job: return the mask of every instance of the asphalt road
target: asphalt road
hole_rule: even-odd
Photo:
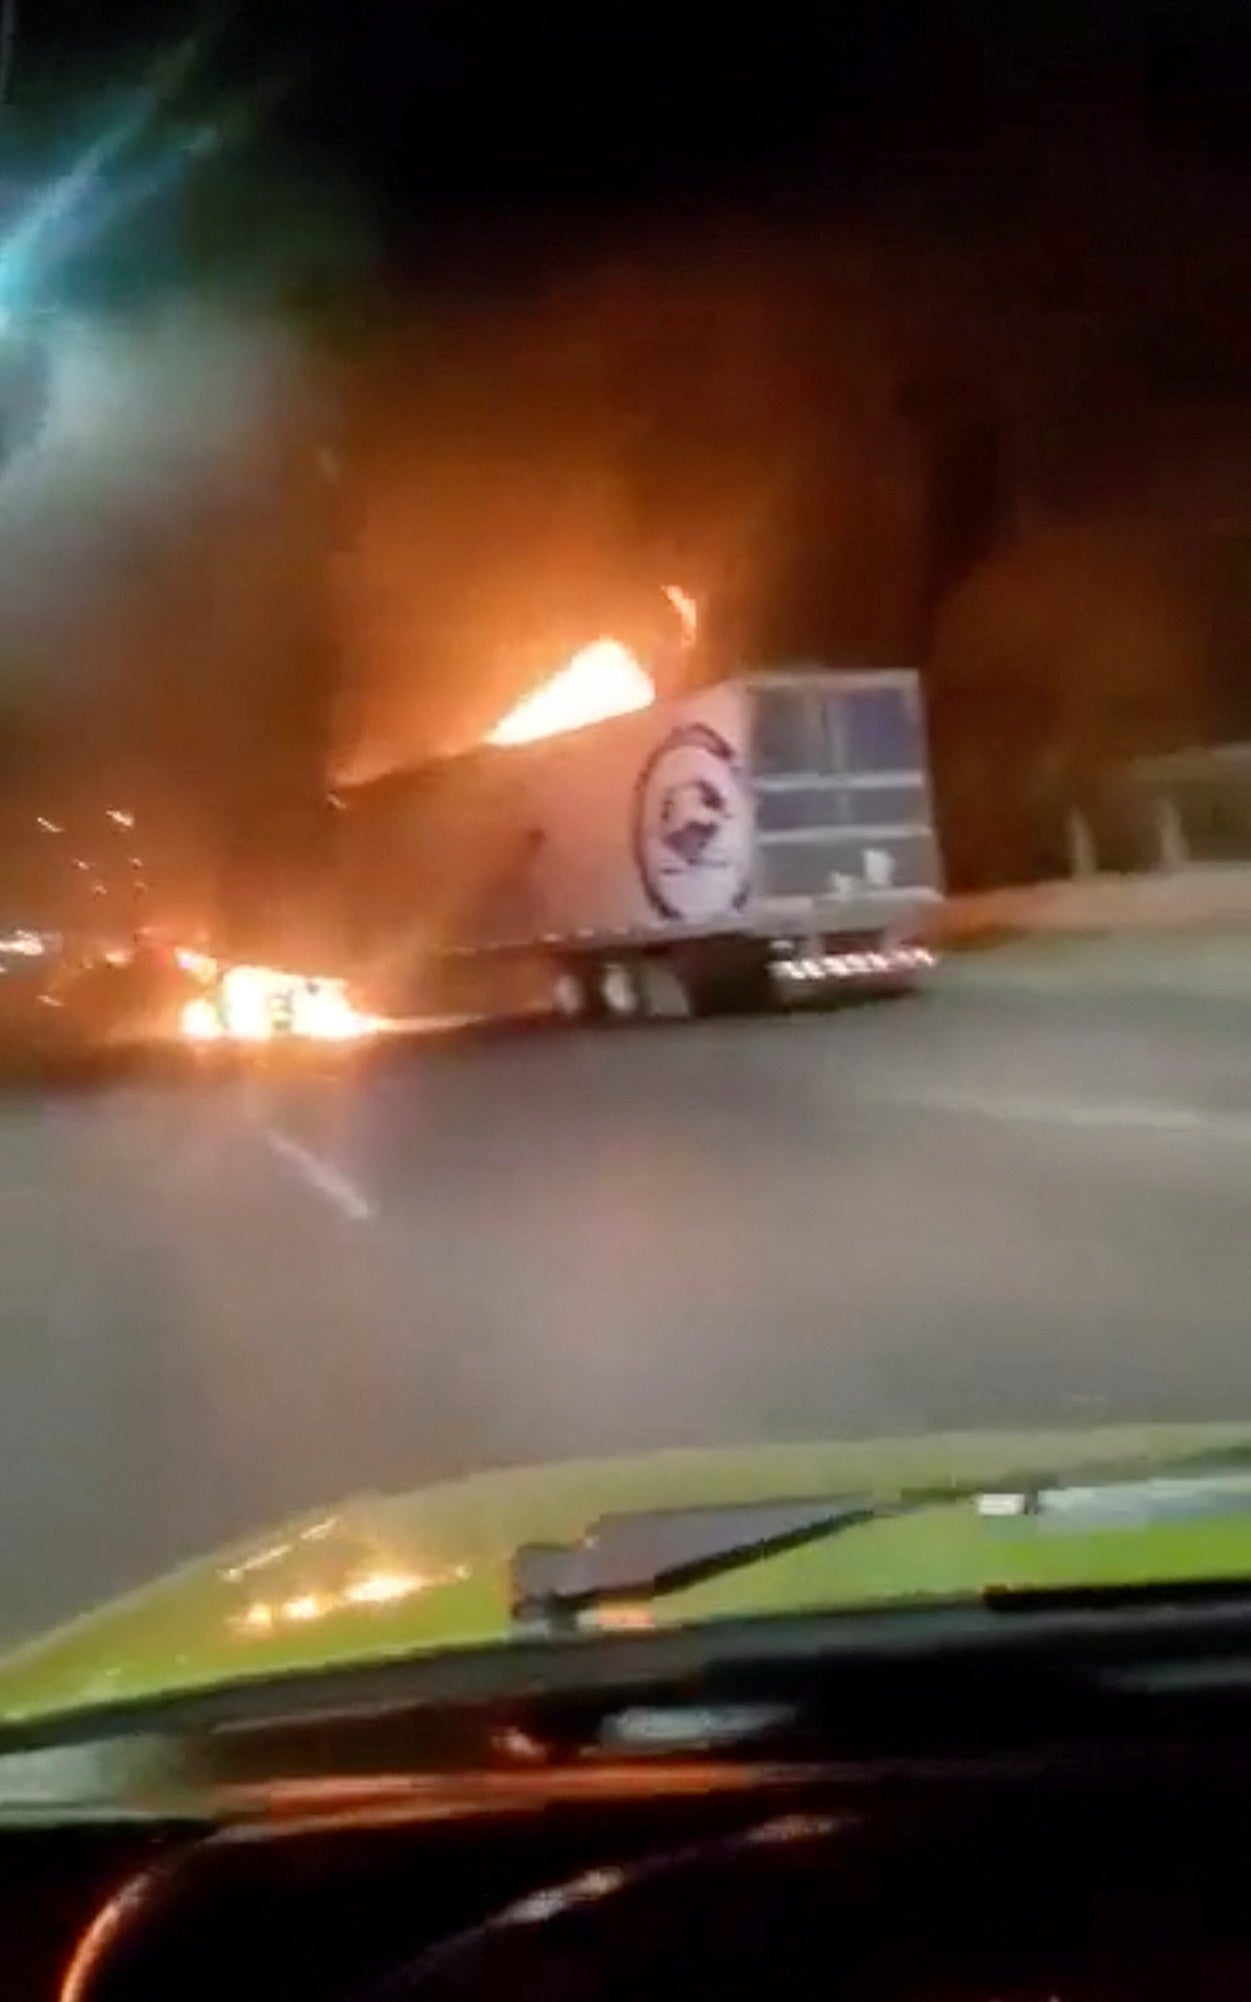
[[[427,1043],[330,1075],[185,1088],[154,1081],[0,1099],[0,1635],[27,1631],[264,1520],[368,1486],[391,1487],[503,1460],[671,1445],[1006,1423],[1251,1415],[1251,1084],[1246,1011],[1087,997],[978,994],[953,988],[926,999],[811,1017],[554,1037]]]

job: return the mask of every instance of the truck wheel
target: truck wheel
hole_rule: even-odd
[[[552,988],[552,998],[555,1014],[568,1022],[584,1022],[596,1013],[594,987],[587,971],[571,965],[557,969]]]
[[[602,1011],[608,1019],[621,1022],[637,1019],[643,1011],[643,1001],[637,969],[631,961],[604,961],[599,970],[598,990]]]

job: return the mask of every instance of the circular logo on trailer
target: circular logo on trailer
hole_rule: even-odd
[[[649,902],[664,917],[694,925],[728,915],[743,905],[748,893],[751,856],[749,797],[733,746],[708,724],[692,723],[677,728],[656,748],[639,777],[634,800],[634,845],[636,861]]]

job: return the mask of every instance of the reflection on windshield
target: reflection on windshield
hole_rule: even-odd
[[[251,1602],[237,1623],[248,1632],[267,1633],[283,1622],[297,1623],[317,1620],[348,1607],[366,1607],[390,1604],[426,1590],[432,1583],[445,1581],[396,1572],[365,1573],[346,1584],[339,1594],[307,1591],[275,1603],[258,1600]]]

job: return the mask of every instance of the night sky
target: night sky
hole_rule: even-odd
[[[316,772],[366,770],[472,734],[566,650],[606,628],[650,647],[663,637],[662,584],[678,580],[702,599],[710,670],[736,657],[920,661],[926,670],[957,880],[1046,866],[1044,827],[1104,763],[1157,743],[1251,728],[1249,129],[1251,14],[1230,0],[975,5],[752,9],[743,27],[697,9],[271,0],[215,9],[22,0],[0,154],[15,218],[149,87],[148,111],[20,274],[33,319],[103,324],[129,383],[167,385],[151,435],[191,439],[156,485],[142,422],[110,439],[87,506],[80,475],[26,502],[15,458],[0,535],[0,659],[7,659],[14,786],[36,765],[72,791],[87,746],[156,791],[195,768],[200,832],[227,818],[280,851]],[[240,404],[240,383],[269,415],[230,450],[215,412]],[[62,586],[71,547],[79,600],[67,610]],[[57,590],[36,588],[42,551]]]
[[[1059,149],[1076,145],[1094,173],[1102,160],[1182,153],[1226,169],[1247,163],[1246,93],[1251,27],[1236,0],[1018,0],[1010,7],[974,0],[939,9],[892,0],[846,0],[836,9],[805,9],[790,3],[746,11],[742,25],[699,8],[651,4],[525,7],[482,0],[369,0],[353,9],[329,0],[282,0],[187,8],[151,0],[21,0],[9,116],[12,152],[34,137],[54,147],[64,123],[133,83],[154,56],[188,39],[196,48],[167,119],[236,121],[250,106],[255,115],[245,149],[260,173],[292,162],[362,190],[380,222],[389,265],[421,277],[469,252],[447,236],[577,258],[609,237],[632,245],[649,225],[680,227],[729,207],[832,221],[894,196],[910,200],[931,225],[1007,216],[1043,196]]]

